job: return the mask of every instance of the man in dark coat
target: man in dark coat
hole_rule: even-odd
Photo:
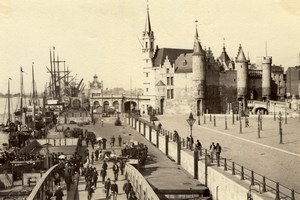
[[[62,200],[62,198],[64,195],[62,191],[60,186],[59,185],[54,195],[55,197],[56,195],[56,200]]]
[[[112,168],[114,175],[115,182],[117,180],[118,180],[119,167],[116,162],[115,162]]]
[[[123,191],[124,191],[128,200],[129,196],[129,195],[132,189],[132,185],[128,179],[127,181],[124,185],[123,187]]]
[[[117,200],[118,190],[118,184],[117,186],[116,181],[114,181],[111,185],[111,190],[113,198],[113,200]]]
[[[109,191],[111,187],[111,183],[109,178],[105,181],[104,186],[104,187],[106,194],[106,198],[110,197],[109,196]]]

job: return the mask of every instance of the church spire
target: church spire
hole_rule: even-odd
[[[145,33],[151,34],[150,33],[152,32],[150,20],[149,8],[148,1],[147,4],[147,13],[146,20],[145,29]]]

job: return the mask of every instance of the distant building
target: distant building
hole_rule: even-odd
[[[290,97],[295,96],[296,98],[300,98],[300,66],[295,66],[297,67],[289,67],[286,72],[286,83],[287,97]]]
[[[245,56],[242,46],[240,44],[235,60],[230,59],[230,56],[227,54],[225,44],[219,57],[214,56],[211,49],[203,49],[199,37],[197,27],[195,32],[193,49],[160,48],[154,45],[155,38],[150,21],[149,9],[147,8],[145,29],[142,35],[143,73],[143,98],[150,100],[141,102],[141,109],[145,111],[152,108],[157,112],[162,114],[166,113],[169,114],[176,113],[187,114],[190,112],[201,114],[207,112],[211,113],[240,112],[248,112],[247,100],[258,100],[262,101],[275,100],[284,98],[285,92],[285,78],[283,68],[272,65],[272,57],[268,56],[263,57],[261,63],[261,69],[257,69],[255,64],[251,63]]]

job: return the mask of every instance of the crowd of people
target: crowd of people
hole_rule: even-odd
[[[37,161],[42,160],[44,159],[44,155],[40,154],[39,152],[37,153],[30,153],[32,154],[26,153],[20,153],[20,152],[16,150],[14,151],[6,151],[0,152],[0,164],[7,164],[13,161],[27,161],[32,160]]]

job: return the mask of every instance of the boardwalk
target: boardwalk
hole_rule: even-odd
[[[94,194],[93,195],[92,200],[102,200],[106,199],[106,195],[104,191],[104,184],[102,184],[102,179],[100,175],[100,171],[102,167],[103,161],[94,161],[93,165],[91,166],[96,167],[99,175],[97,183],[97,187]],[[78,188],[78,198],[76,199],[87,199],[87,191],[85,191],[86,182],[84,176],[79,177]],[[118,181],[116,181],[119,191],[118,200],[126,200],[126,196],[123,191],[123,186],[126,181],[124,175],[119,174],[119,176]],[[113,163],[112,162],[108,162],[107,176],[106,179],[108,178],[112,181],[114,180],[114,176],[113,174],[112,167]],[[116,154],[120,153],[120,148],[116,148],[114,147]],[[89,151],[91,152],[95,151],[92,148],[92,147],[88,147]]]

